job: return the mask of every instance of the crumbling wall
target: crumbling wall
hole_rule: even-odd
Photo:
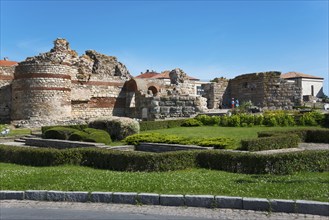
[[[12,102],[11,119],[16,120],[49,119],[68,119],[71,115],[71,78],[70,73],[75,71],[70,66],[55,64],[50,64],[20,63],[15,70],[15,78],[12,84]]]
[[[10,111],[12,103],[11,99],[12,95],[11,90],[11,84],[14,77],[15,66],[0,66],[0,122],[3,123],[8,123],[10,120]]]
[[[232,98],[239,99],[240,103],[251,101],[255,105],[262,108],[267,109],[291,109],[295,105],[301,105],[301,88],[294,83],[288,82],[280,78],[281,73],[273,71],[271,72],[264,72],[248,74],[241,75],[229,81],[227,92],[225,95],[224,100],[226,100],[226,105],[230,105],[230,101]]]
[[[223,103],[225,103],[224,99],[224,95],[226,91],[228,84],[228,80],[224,78],[217,78],[216,82],[214,82],[207,84],[202,85],[204,92],[202,96],[206,98],[207,98],[207,105],[208,109],[215,109],[224,108],[228,106],[223,106]]]
[[[206,99],[200,96],[159,96],[157,97],[146,97],[143,104],[145,109],[147,109],[147,114],[144,112],[142,112],[142,118],[150,120],[165,119],[173,118],[188,117],[194,116],[194,115],[207,109],[206,105]]]

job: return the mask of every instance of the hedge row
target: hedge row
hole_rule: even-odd
[[[315,172],[329,171],[329,151],[309,151],[285,153],[268,155],[261,155],[250,153],[242,153],[212,150],[200,151],[182,151],[157,154],[153,153],[124,152],[90,148],[81,148],[60,150],[56,149],[26,148],[8,146],[0,145],[0,162],[5,162],[36,166],[51,166],[65,164],[81,165],[90,167],[120,171],[161,171],[178,170],[190,168],[203,168],[221,170],[231,172],[254,174],[289,174],[302,171]]]
[[[262,138],[263,137],[269,137],[286,135],[287,133],[292,134],[298,135],[300,139],[300,141],[304,142],[315,143],[329,143],[329,129],[301,129],[301,130],[281,131],[268,131],[258,132],[258,137]]]
[[[50,127],[43,132],[43,137],[47,139],[71,140],[74,141],[95,142],[98,143],[110,144],[112,141],[110,136],[106,131],[92,128],[86,128],[82,130],[79,130],[74,128],[66,127],[61,127],[58,126],[54,127]]]
[[[173,144],[192,145],[196,145],[206,147],[213,147],[216,149],[225,149],[230,148],[233,144],[234,140],[230,138],[223,137],[211,138],[198,138],[184,137],[173,135],[166,134],[152,133],[146,133],[142,134],[138,134],[132,135],[126,138],[125,141],[128,145],[137,145],[141,143],[141,142],[162,143]]]
[[[287,134],[287,135],[276,136],[268,137],[263,137],[255,139],[245,140],[241,140],[241,145],[240,149],[242,150],[251,151],[256,151],[271,150],[275,149],[292,148],[297,148],[299,143],[300,139],[298,135],[291,134]]]
[[[172,120],[154,121],[141,121],[140,124],[140,131],[152,130],[163,129],[176,127],[180,127],[185,121],[187,119],[180,119],[176,120]]]
[[[218,116],[198,115],[195,119],[202,123],[204,125],[217,125],[227,127],[244,127],[257,125],[272,126],[293,126],[297,125],[304,126],[316,126],[325,124],[329,126],[329,122],[327,121],[329,116],[315,111],[302,114],[293,114],[289,112],[283,111],[272,111],[264,113],[263,115],[248,114],[244,113],[235,114],[231,116],[223,115],[225,116]]]

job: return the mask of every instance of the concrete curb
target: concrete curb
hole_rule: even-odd
[[[184,206],[210,208],[220,208],[239,209],[261,211],[309,214],[314,215],[329,216],[329,202],[323,202],[300,200],[288,200],[274,199],[252,198],[232,197],[224,196],[202,195],[174,195],[149,193],[119,192],[81,192],[77,191],[73,192],[37,190],[17,191],[5,191],[0,191],[0,200],[24,200],[51,201],[82,202],[107,203],[138,204],[172,206]]]

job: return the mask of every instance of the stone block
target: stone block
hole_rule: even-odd
[[[183,195],[169,195],[163,194],[165,195],[160,195],[160,205],[167,206],[184,206],[185,204],[185,200]]]
[[[215,199],[214,201],[214,196],[210,195],[185,195],[185,202],[186,206],[197,207],[202,207],[209,208],[214,207]]]
[[[9,191],[3,190],[5,191],[0,191],[0,200],[23,200],[24,198],[24,191]]]
[[[297,200],[296,203],[296,211],[299,213],[305,214],[320,215],[325,216],[329,216],[329,203],[327,202],[308,201],[302,200]]]
[[[112,198],[113,193],[111,192],[92,192],[91,195],[91,202],[109,203],[112,203]]]
[[[264,211],[270,211],[270,204],[268,200],[267,199],[257,198],[243,198],[243,209],[247,210]]]
[[[74,192],[65,192],[65,201],[74,202],[87,202],[89,199],[89,193],[87,192],[82,192],[76,191]]]
[[[142,193],[138,194],[138,201],[143,204],[150,205],[159,205],[160,203],[160,198],[159,194],[149,193]]]
[[[221,208],[238,209],[242,209],[243,207],[243,201],[242,197],[235,197],[219,196],[215,196],[215,200],[216,206],[217,208]]]
[[[45,190],[29,190],[25,191],[25,199],[30,200],[43,201],[47,200],[47,191]]]
[[[47,200],[50,201],[65,201],[65,192],[61,191],[47,191]]]
[[[113,198],[113,203],[132,204],[137,204],[137,193],[130,193],[120,192],[116,192],[112,194]]]
[[[295,201],[291,200],[284,200],[276,199],[272,199],[270,200],[269,200],[272,213],[273,212],[277,212],[294,213],[295,211]]]

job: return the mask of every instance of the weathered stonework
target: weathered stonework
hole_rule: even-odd
[[[259,73],[255,73],[242,75],[230,80],[228,86],[227,91],[224,97],[224,101],[228,106],[232,98],[239,99],[240,103],[251,101],[255,105],[262,108],[267,109],[292,109],[293,106],[297,105],[301,105],[301,88],[294,83],[292,83],[280,78],[281,72],[261,72]]]
[[[0,122],[9,122],[10,120],[10,110],[12,105],[11,98],[12,97],[11,90],[11,85],[14,78],[14,76],[15,66],[0,66]]]
[[[226,91],[228,84],[228,80],[224,78],[220,78],[215,82],[203,85],[204,94],[202,96],[206,98],[207,98],[207,107],[210,109],[214,109],[223,108],[227,106],[223,106],[224,100],[224,95]]]

